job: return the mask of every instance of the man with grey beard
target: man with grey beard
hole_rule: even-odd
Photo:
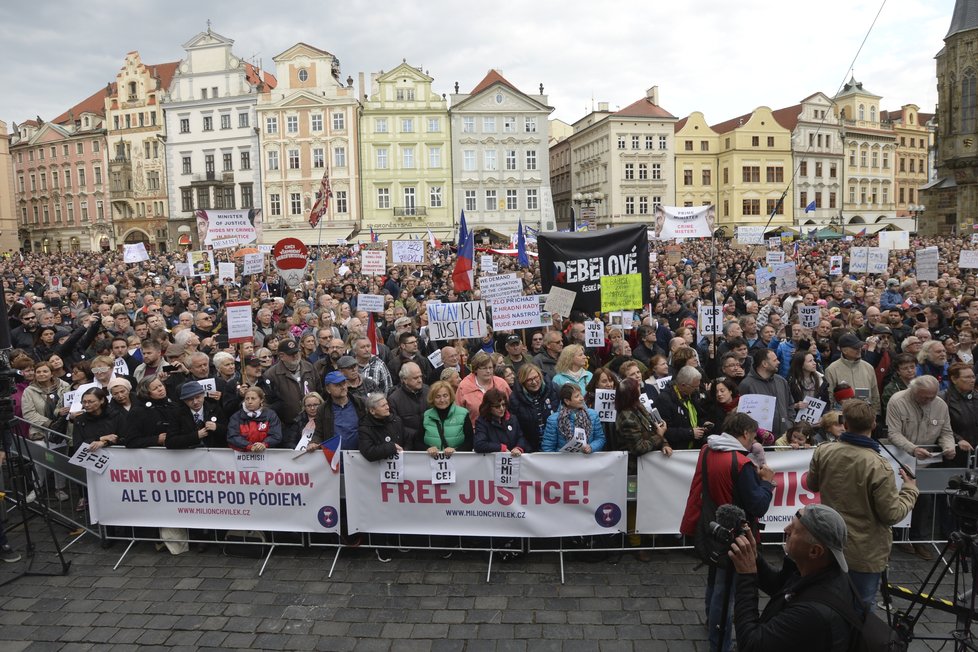
[[[293,340],[286,340],[280,344],[278,351],[278,362],[267,370],[260,385],[266,393],[266,405],[276,413],[284,425],[291,424],[303,409],[303,398],[307,393],[320,391],[321,384],[317,378],[312,365],[301,358],[298,344]],[[283,441],[283,447],[294,447],[297,442]]]

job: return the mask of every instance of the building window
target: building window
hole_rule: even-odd
[[[626,139],[624,135],[619,135],[617,141],[619,150],[623,150],[626,149]]]
[[[536,150],[526,150],[526,170],[537,170],[537,154]]]
[[[345,114],[341,112],[334,112],[332,115],[332,128],[334,131],[345,130]]]
[[[493,189],[491,190],[485,190],[485,210],[490,211],[494,211],[498,209],[497,191]]]
[[[160,173],[157,171],[147,172],[147,188],[150,190],[160,190]]]
[[[652,176],[651,175],[652,180],[661,180],[662,177],[661,174],[662,171],[660,162],[651,164]]]
[[[783,166],[768,166],[766,169],[766,178],[767,182],[774,183],[783,182]]]
[[[634,196],[625,196],[625,215],[635,215],[635,200]]]
[[[212,116],[203,116],[203,131],[213,131],[213,120]]]
[[[298,116],[289,115],[291,116],[286,116],[286,132],[292,134],[298,133],[299,129],[298,122]]]
[[[251,170],[250,155],[250,151],[242,151],[240,154],[240,170]]]
[[[336,213],[341,214],[346,214],[348,211],[348,206],[347,191],[342,190],[340,191],[336,191],[334,195]]]
[[[434,169],[441,168],[442,164],[441,147],[431,146],[428,148],[429,160],[429,164],[428,162],[429,169]]]
[[[779,215],[783,215],[784,211],[783,207],[783,203],[778,202],[778,200],[774,199],[766,199],[766,214],[769,215],[773,213]],[[752,201],[758,201],[757,199]]]
[[[221,129],[224,130],[231,128],[231,115],[228,113],[224,113],[220,115]]]
[[[760,215],[760,199],[743,199],[742,204],[742,214],[746,216],[755,215]]]
[[[724,168],[722,172],[723,172],[723,181],[724,185],[729,184],[729,170],[728,168]]]
[[[462,120],[463,126],[462,133],[475,133],[475,116],[463,116]]]
[[[799,165],[799,176],[805,177],[808,176],[807,161],[802,161]]]
[[[626,163],[624,166],[624,180],[634,180],[634,163]]]
[[[517,127],[517,122],[515,116],[505,116],[503,119],[503,131],[507,133],[512,133],[516,131]]]
[[[835,192],[829,192],[829,209],[833,209],[837,207],[837,196]]]
[[[238,114],[238,128],[248,128],[250,122],[248,113],[243,112]]]
[[[82,221],[89,221],[88,205],[88,201],[81,201],[80,204],[81,217]]]
[[[57,203],[55,206],[55,223],[62,223],[62,212],[61,203]]]
[[[536,189],[526,189],[526,210],[539,210],[539,191]]]
[[[216,208],[231,209],[235,209],[235,203],[234,186],[221,188],[218,198],[220,205]]]
[[[346,151],[344,146],[338,146],[334,147],[333,158],[335,167],[346,167],[347,163],[346,158]]]
[[[799,193],[799,207],[804,208],[808,206],[807,192],[803,191]]]
[[[413,118],[401,118],[401,133],[414,133],[414,122]]]
[[[38,224],[39,222],[39,209],[36,205],[32,207],[33,215],[33,220],[34,224]]]
[[[752,136],[751,139],[751,143],[752,147],[759,147],[759,136]]]
[[[648,196],[639,196],[639,214],[645,215],[648,214],[649,210]]]
[[[190,212],[194,210],[193,205],[193,194],[192,189],[188,188],[181,188],[181,207],[182,211],[186,212]]]
[[[443,190],[441,186],[431,186],[429,189],[429,196],[430,206],[433,208],[441,208],[443,204],[442,194]]]
[[[661,135],[659,137],[659,150],[667,150],[668,146],[668,140],[667,136]]]
[[[874,168],[878,167],[878,160],[879,152],[874,149],[871,153],[871,167]],[[913,171],[912,164],[911,160],[911,171]]]
[[[889,169],[889,153],[886,151],[882,151],[882,169]],[[920,169],[923,171],[923,164]]]
[[[464,190],[464,198],[465,210],[472,212],[477,210],[477,198],[475,190]]]
[[[66,209],[66,215],[68,223],[74,223],[74,205],[72,201],[68,201]]]
[[[290,169],[300,169],[300,149],[287,149],[288,167]]]
[[[325,167],[325,163],[324,148],[314,148],[312,151],[312,156],[313,168],[321,169]]]
[[[49,205],[45,204],[42,208],[43,219],[43,223],[47,225],[50,221]]]
[[[30,189],[32,193],[37,191],[36,175],[31,173],[30,178]]]
[[[417,215],[416,206],[416,191],[413,186],[403,187],[403,206],[407,215]]]
[[[290,215],[298,215],[302,213],[301,198],[301,193],[289,193],[290,211]]]
[[[506,189],[506,210],[518,210],[518,191],[515,189]]]
[[[497,169],[497,152],[494,150],[484,150],[484,169],[488,171],[493,171]]]
[[[388,123],[387,118],[376,118],[374,122],[374,129],[375,133],[388,133]]]
[[[211,175],[215,172],[214,158],[214,154],[206,154],[205,157],[205,172]]]
[[[267,151],[267,159],[268,169],[273,171],[275,170],[279,170],[279,152],[274,150]]]
[[[705,140],[701,140],[703,141],[700,141],[700,151],[703,152],[708,152],[709,150],[709,141]]]
[[[463,169],[466,171],[476,171],[476,154],[475,150],[463,150]]]
[[[388,169],[388,149],[385,147],[381,148],[376,148],[376,165],[377,169]]]
[[[745,183],[760,183],[760,177],[759,166],[743,166],[742,171],[742,181]]]
[[[524,121],[525,133],[535,133],[537,130],[537,121],[535,117],[526,117]]]
[[[412,87],[408,89],[396,89],[396,99],[400,101],[415,101],[415,91]]]
[[[767,145],[770,149],[775,147],[775,137],[771,136],[767,136]]]
[[[377,209],[390,209],[390,192],[389,188],[377,188]]]
[[[820,162],[815,162],[815,178],[817,179],[822,177],[823,171],[823,164]]]
[[[85,169],[80,167],[78,170],[78,182],[80,188],[86,188],[87,185],[86,180],[86,173]]]
[[[271,215],[276,216],[281,216],[282,212],[281,199],[281,195],[277,193],[273,193],[269,195],[269,208]]]
[[[506,150],[505,155],[505,170],[517,170],[517,154],[516,150]]]
[[[645,150],[654,150],[654,137],[650,135],[645,135]]]
[[[427,131],[430,133],[437,133],[441,131],[439,118],[433,118],[429,117],[427,120]]]
[[[712,186],[712,181],[711,177],[712,177],[710,169],[704,169],[701,171],[702,177],[702,186]]]
[[[867,153],[865,148],[860,148],[860,167],[867,168]]]
[[[683,186],[693,186],[693,169],[685,169],[683,172]]]
[[[276,116],[266,116],[266,133],[271,134],[278,134],[278,121]]]
[[[493,116],[487,116],[483,118],[483,133],[496,133],[496,118]]]
[[[633,135],[631,139],[632,141],[632,149],[635,150],[640,149],[640,136],[636,135]]]
[[[310,118],[310,124],[312,132],[319,132],[323,131],[323,118],[322,114],[312,114]]]
[[[684,143],[684,151],[693,151],[694,147],[693,146],[693,140],[685,140]]]
[[[638,180],[648,180],[648,163],[638,163]]]
[[[407,169],[413,169],[415,166],[415,152],[414,147],[401,147],[402,161],[402,168]]]
[[[180,133],[190,133],[190,122],[189,118],[181,118],[179,122],[179,127]]]

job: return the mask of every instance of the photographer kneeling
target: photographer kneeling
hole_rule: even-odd
[[[749,532],[736,538],[728,553],[736,572],[734,618],[738,652],[780,651],[790,649],[794,652],[809,650],[820,652],[844,651],[850,647],[851,620],[862,621],[862,611],[848,578],[844,551],[847,535],[845,521],[833,508],[813,503],[800,510],[785,530],[785,561],[779,573],[759,556],[753,534]],[[758,609],[758,587],[772,597],[762,613]]]

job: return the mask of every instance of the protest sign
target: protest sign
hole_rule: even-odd
[[[585,328],[585,348],[599,348],[605,345],[605,335],[604,322],[597,320],[589,320],[584,322]]]
[[[973,233],[971,236],[970,240],[971,244],[978,244],[978,233]]]
[[[584,233],[542,233],[538,235],[539,258],[542,286],[545,293],[555,286],[576,292],[573,308],[588,313],[612,310],[616,308],[602,308],[602,293],[606,278],[640,273],[641,300],[635,305],[622,306],[621,308],[636,308],[650,302],[648,235],[646,225],[636,224]]]
[[[493,303],[491,308],[493,329],[498,332],[541,327],[541,317],[539,295],[534,295],[501,300]]]
[[[640,308],[644,305],[643,296],[643,275],[636,273],[623,275],[602,277],[600,285],[601,311],[606,312],[618,311],[628,309]]]
[[[659,206],[655,207],[653,216],[654,220],[654,230],[653,237],[658,240],[667,240],[687,238],[712,237],[715,227],[715,207],[711,205],[690,207]]]
[[[958,265],[960,269],[973,269],[978,268],[978,250],[960,250]]]
[[[481,298],[491,304],[497,300],[508,299],[521,296],[523,293],[523,283],[515,272],[508,274],[493,276],[480,276],[478,280]]]
[[[888,250],[877,247],[872,247],[867,249],[867,273],[876,274],[881,274],[886,273],[888,261]]]
[[[820,319],[820,310],[819,306],[798,306],[799,322],[803,328],[813,329],[818,327]]]
[[[830,276],[835,276],[842,275],[843,271],[843,256],[840,255],[830,256],[830,265],[829,272]]]
[[[545,311],[565,317],[569,316],[572,310],[576,295],[574,291],[564,289],[553,285],[548,293],[544,307]]]
[[[757,287],[756,292],[759,299],[767,298],[774,294],[784,294],[798,289],[796,262],[789,262],[771,267],[759,267],[755,273]]]
[[[362,310],[369,313],[383,313],[385,309],[385,301],[383,295],[365,294],[358,294],[357,299],[356,306],[358,310]]]
[[[810,397],[806,399],[807,403],[805,408],[797,411],[795,422],[805,422],[814,425],[818,424],[828,403],[816,398]]]
[[[263,273],[265,265],[264,254],[259,252],[260,253],[252,253],[244,254],[243,259],[243,275],[253,275]]]
[[[599,416],[600,421],[606,423],[615,423],[617,415],[615,400],[616,396],[616,390],[612,389],[595,389],[595,409]]]
[[[429,458],[431,474],[431,482],[433,485],[446,484],[454,484],[456,480],[455,466],[454,459],[444,453],[439,453]]]
[[[771,266],[785,263],[785,253],[781,251],[770,251],[766,253],[766,265]]]
[[[878,247],[886,250],[904,250],[909,249],[909,232],[905,231],[880,231],[878,234]]]
[[[294,450],[270,449],[260,453],[237,453],[229,449],[164,450],[112,447],[104,450],[110,459],[107,472],[100,475],[88,472],[88,489],[92,520],[103,525],[261,530],[299,532],[333,532],[339,529],[340,475],[331,471],[322,454],[311,454],[294,457]],[[254,464],[249,471],[236,467],[238,454],[250,458]]]
[[[415,240],[392,240],[387,242],[392,264],[400,264],[419,265],[427,262],[426,249],[424,240],[417,239]]]
[[[767,245],[768,249],[777,249],[781,247],[782,243],[782,236],[775,236],[767,239]]]
[[[511,457],[505,453],[486,455],[462,452],[452,455],[457,481],[453,484],[432,484],[430,457],[424,452],[405,452],[403,479],[401,483],[379,483],[376,469],[381,463],[367,462],[359,452],[344,451],[344,468],[349,532],[523,537],[528,536],[562,536],[615,533],[625,530],[627,456],[625,452],[601,452],[588,455],[563,455],[539,453],[519,457],[518,481],[504,486],[493,481],[501,474],[496,457]]]
[[[428,360],[432,364],[433,368],[439,368],[443,366],[442,353],[441,349],[437,349],[427,356]]]
[[[753,394],[746,394],[741,396],[738,406],[737,411],[741,413],[747,414],[756,420],[760,427],[769,431],[773,431],[773,423],[776,412],[776,398],[772,396]]]
[[[235,275],[235,263],[221,262],[218,265],[218,276],[219,284],[223,286],[226,285],[230,285],[234,283]]]
[[[433,340],[440,340],[466,338],[481,338],[487,333],[486,310],[484,301],[428,304],[427,309],[429,323],[428,328],[429,337]]]
[[[91,450],[89,443],[84,443],[69,459],[70,463],[84,468],[98,475],[103,474],[109,466],[111,459],[108,454],[108,450],[104,448]]]
[[[939,256],[939,251],[938,247],[930,247],[916,250],[916,274],[917,280],[937,281],[939,274],[938,270]]]
[[[226,238],[213,239],[210,244],[211,249],[216,251],[218,250],[234,248],[239,245],[237,238],[231,237]]]
[[[267,254],[271,254],[274,245],[261,244],[257,244],[256,247],[260,253]]]
[[[721,335],[723,326],[722,319],[723,306],[709,303],[700,303],[698,310],[698,331],[699,335],[706,337],[717,335]]]
[[[252,341],[254,337],[252,318],[251,305],[250,301],[226,302],[226,317],[228,332],[228,339],[229,343],[235,343],[248,341]]]
[[[211,246],[214,240],[234,239],[236,244],[245,244],[254,242],[260,238],[262,229],[261,213],[260,209],[243,209],[241,210],[199,210],[195,212],[199,241],[205,245]]]
[[[386,259],[386,251],[382,250],[369,250],[365,249],[361,251],[361,270],[364,275],[383,275],[387,272]]]
[[[495,455],[494,474],[494,480],[497,486],[506,487],[515,487],[519,486],[520,467],[520,456],[515,457],[510,453],[503,454]]]
[[[280,275],[290,287],[294,288],[299,286],[303,279],[308,262],[308,249],[302,241],[296,238],[285,238],[278,241],[273,247],[272,256]]]
[[[497,268],[493,259],[492,255],[481,255],[480,260],[479,269],[485,274],[496,274]]]
[[[187,263],[190,267],[192,276],[209,276],[214,274],[215,268],[212,252],[208,251],[189,251],[187,254]]]
[[[132,244],[124,244],[124,262],[128,264],[132,263],[136,263],[149,260],[149,256],[147,251],[143,242],[140,242]]]
[[[736,239],[739,244],[752,245],[764,245],[764,226],[738,226],[736,229]]]
[[[866,273],[868,270],[868,248],[864,247],[851,247],[850,252],[849,269],[850,273]]]

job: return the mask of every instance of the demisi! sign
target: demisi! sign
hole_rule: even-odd
[[[538,237],[539,259],[544,293],[554,286],[577,292],[573,308],[586,312],[593,313],[601,310],[601,277],[642,274],[642,303],[650,303],[649,274],[648,232],[647,226],[639,224],[586,233],[541,233]]]

